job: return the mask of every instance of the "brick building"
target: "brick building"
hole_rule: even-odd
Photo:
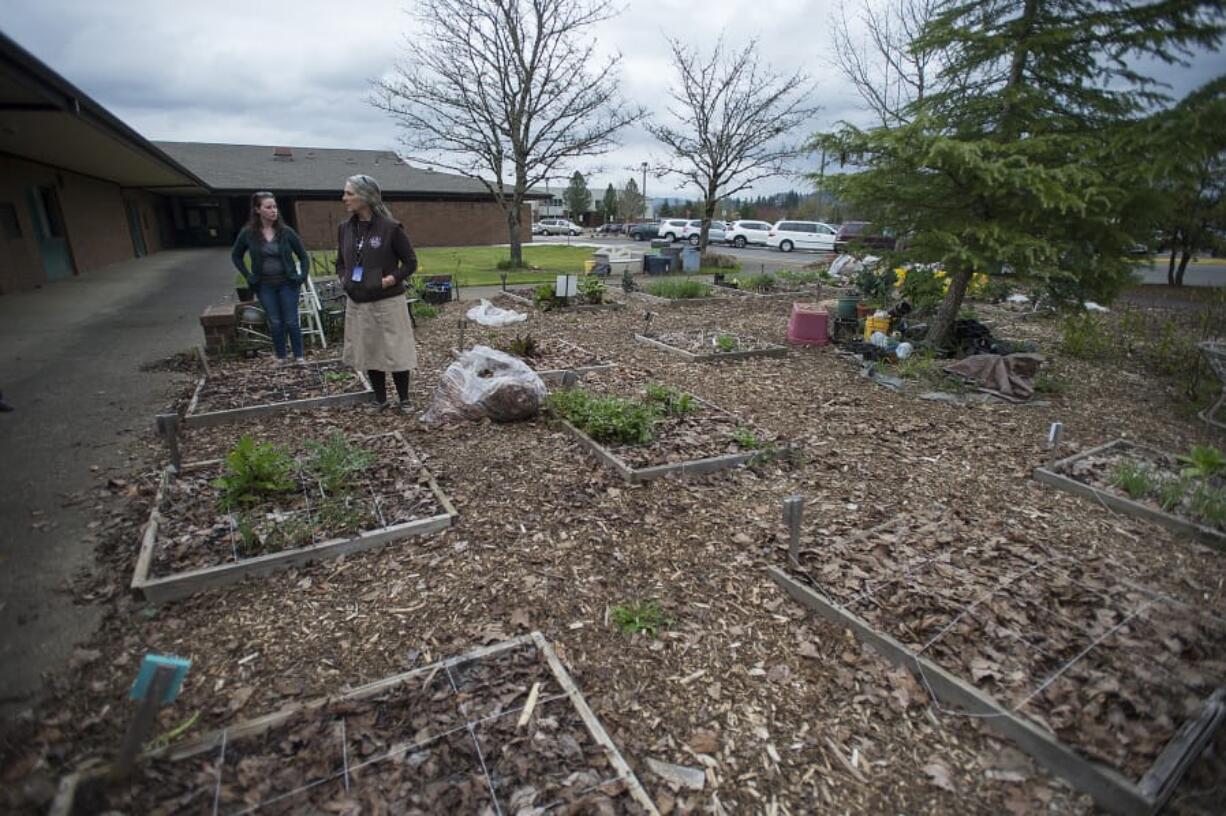
[[[250,193],[260,189],[276,193],[285,219],[299,231],[310,248],[329,248],[335,241],[337,222],[345,217],[339,196],[346,177],[362,172],[379,180],[394,215],[404,222],[414,243],[419,246],[496,244],[508,241],[505,216],[481,181],[412,167],[388,151],[162,142],[150,142],[6,36],[0,33],[0,295],[30,289],[169,247],[229,246],[247,218]],[[523,241],[530,241],[531,208],[525,204],[521,217]]]

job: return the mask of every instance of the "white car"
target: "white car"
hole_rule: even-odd
[[[564,235],[579,236],[582,232],[582,227],[565,218],[542,218],[534,227],[534,231],[539,230],[539,234],[546,235]]]
[[[732,223],[726,231],[724,241],[738,248],[742,248],[749,244],[768,245],[768,234],[772,227],[769,223],[761,221],[741,220]]]
[[[682,240],[685,228],[689,221],[686,219],[680,219],[670,218],[661,220],[658,226],[658,237],[671,242]]]
[[[789,253],[795,249],[800,249],[833,252],[837,230],[829,224],[812,221],[779,221],[769,231],[767,237],[767,246]]]
[[[701,239],[702,220],[692,220],[687,222],[680,239],[688,243],[692,246],[698,246]],[[712,220],[709,227],[708,243],[719,243],[725,240],[726,223],[722,221]]]

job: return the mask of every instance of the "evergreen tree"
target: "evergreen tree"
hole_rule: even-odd
[[[644,217],[645,201],[634,178],[629,178],[621,193],[619,203],[619,210],[629,220],[637,220]]]
[[[579,171],[575,171],[572,176],[568,187],[564,192],[563,197],[571,218],[576,219],[591,209],[591,195],[584,177]]]
[[[669,199],[665,198],[659,208],[657,213],[659,217],[663,218],[670,217],[674,214]]]
[[[605,191],[602,202],[602,208],[607,222],[616,219],[619,211],[618,193],[611,182]]]
[[[905,123],[863,130],[847,125],[815,142],[859,171],[826,177],[826,185],[840,200],[877,223],[911,236],[907,252],[914,260],[942,262],[953,280],[930,330],[928,340],[941,348],[950,346],[953,323],[972,273],[1010,268],[1047,277],[1052,287],[1082,297],[1110,298],[1131,272],[1123,258],[1142,222],[1141,200],[1146,198],[1154,143],[1147,137],[1146,116],[1164,101],[1153,80],[1139,73],[1137,62],[1141,57],[1179,64],[1194,47],[1215,48],[1223,34],[1221,1],[1165,0],[1144,4],[1115,0],[965,0],[944,6],[912,44],[914,49],[936,49],[950,56],[936,87],[910,108]]]

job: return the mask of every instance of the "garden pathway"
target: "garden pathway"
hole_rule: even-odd
[[[197,316],[205,306],[232,294],[233,273],[225,250],[171,250],[112,265],[36,291],[0,297],[0,389],[16,411],[0,415],[0,712],[6,716],[32,705],[41,687],[41,673],[61,667],[96,626],[95,611],[89,605],[76,605],[66,586],[75,573],[93,563],[94,556],[87,532],[91,494],[113,477],[132,469],[123,450],[131,435],[149,433],[155,413],[163,406],[171,374],[141,371],[141,366],[203,342]],[[74,494],[86,499],[72,505]]]

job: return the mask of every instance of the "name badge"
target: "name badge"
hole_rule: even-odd
[[[354,267],[352,271],[352,280],[355,282],[361,282],[363,278],[363,266],[359,265]]]

